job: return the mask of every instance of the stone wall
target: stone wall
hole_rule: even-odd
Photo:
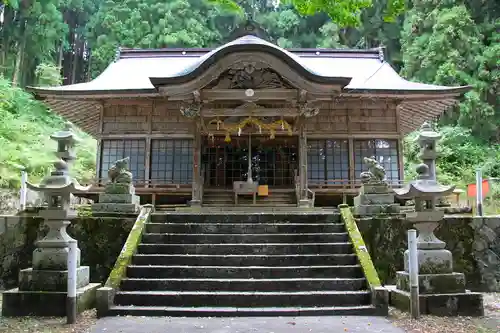
[[[447,247],[453,254],[455,271],[465,273],[468,286],[471,290],[500,291],[500,217],[473,218],[469,217],[449,216],[435,234],[447,243]],[[90,265],[92,282],[105,282],[137,216],[131,215],[126,218],[100,217],[81,217],[75,220],[68,232],[78,240],[82,255],[82,265]],[[17,286],[17,276],[19,269],[30,267],[34,242],[42,237],[46,231],[40,218],[30,216],[12,217],[0,216],[0,287],[7,288]],[[393,284],[396,270],[403,270],[403,253],[407,246],[407,225],[400,219],[390,219],[380,216],[367,219],[358,219],[358,225],[381,279],[387,284]]]
[[[109,274],[135,220],[135,215],[125,218],[101,217],[80,217],[74,220],[67,232],[78,241],[78,245],[81,250],[82,265],[89,265],[91,282],[105,282]],[[17,286],[19,269],[31,267],[32,254],[36,240],[42,238],[47,231],[40,218],[29,216],[0,216],[0,288],[9,288]]]
[[[453,253],[455,271],[465,273],[467,285],[471,290],[492,291],[500,291],[500,217],[486,217],[482,218],[466,216],[447,216],[444,223],[436,230],[436,236],[447,243],[447,249]],[[395,272],[403,269],[403,254],[407,246],[407,233],[408,225],[401,219],[391,219],[380,216],[371,218],[358,219],[358,225],[381,279],[386,284],[394,284]]]

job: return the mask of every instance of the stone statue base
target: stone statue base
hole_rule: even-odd
[[[68,270],[41,270],[29,268],[19,271],[19,288],[8,290],[3,292],[2,315],[7,317],[12,316],[66,316],[67,278]],[[89,283],[90,270],[88,266],[81,266],[77,268],[77,312],[80,313],[95,306],[95,297],[96,291],[101,285],[97,283]]]
[[[108,183],[105,187],[105,192],[99,194],[99,202],[92,205],[92,211],[95,213],[118,213],[133,214],[139,212],[140,203],[139,196],[135,195],[135,190],[134,186],[130,184]]]
[[[362,185],[359,195],[354,198],[354,209],[353,214],[356,216],[368,216],[382,214],[397,214],[400,210],[400,205],[395,203],[394,202],[394,195],[392,190],[387,183],[367,183]]]
[[[29,316],[62,317],[66,316],[67,291],[55,291],[51,292],[43,291],[23,291],[16,288],[2,292],[3,299],[2,304],[2,316],[6,317]],[[96,290],[101,286],[97,283],[92,283],[77,289],[77,314],[95,307]]]
[[[480,293],[472,292],[465,289],[465,279],[462,273],[451,273],[447,274],[439,274],[419,275],[419,303],[421,315],[452,316],[464,316],[479,317],[484,315],[483,300],[483,295]],[[408,272],[397,272],[397,286],[388,286],[390,294],[390,305],[404,311],[410,311],[410,303],[409,276]]]

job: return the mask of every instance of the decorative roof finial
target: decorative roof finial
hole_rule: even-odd
[[[115,57],[114,62],[116,62],[120,59],[121,53],[121,49],[122,49],[121,47],[117,47],[117,49],[115,53]]]
[[[378,48],[379,54],[379,58],[381,62],[384,62],[385,60],[385,47],[381,44]]]

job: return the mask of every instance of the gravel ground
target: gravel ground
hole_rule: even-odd
[[[86,333],[90,332],[90,328],[97,322],[96,314],[95,310],[90,310],[83,313],[79,316],[76,324],[72,325],[66,325],[66,318],[53,318],[49,317],[45,318],[30,317],[8,318],[0,317],[0,333]]]
[[[488,293],[484,294],[485,316],[481,318],[461,317],[446,317],[424,316],[417,320],[411,319],[408,313],[404,313],[395,309],[391,309],[389,319],[393,321],[394,325],[404,329],[408,333],[500,333],[500,293]]]

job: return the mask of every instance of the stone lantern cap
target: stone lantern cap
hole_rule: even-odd
[[[438,141],[441,137],[441,134],[435,131],[430,124],[430,123],[426,122],[421,126],[419,136],[417,140],[420,142],[430,142],[428,141],[434,142]]]
[[[444,185],[439,184],[436,180],[428,179],[428,175],[429,169],[426,164],[422,164],[417,166],[416,170],[419,175],[417,180],[411,182],[407,184],[403,187],[398,189],[394,189],[397,198],[403,199],[420,198],[425,200],[429,200],[440,197],[446,196],[452,193],[455,189],[455,185],[450,186]]]
[[[77,180],[69,176],[67,172],[68,168],[68,163],[61,159],[54,163],[55,170],[51,172],[50,176],[47,176],[41,181],[39,185],[32,184],[27,181],[27,187],[34,191],[38,192],[42,192],[47,194],[52,193],[65,193],[84,192],[89,190],[91,186],[84,187],[79,184]]]
[[[77,180],[66,175],[64,176],[50,176],[43,179],[41,183],[37,185],[27,182],[27,187],[32,190],[38,192],[42,192],[47,194],[54,193],[69,193],[84,192],[88,191],[91,187],[91,185],[87,186],[83,186],[79,184]]]
[[[50,138],[56,141],[65,141],[69,143],[71,145],[73,145],[81,141],[72,130],[72,125],[70,122],[66,122],[63,129],[54,133],[50,136]]]

